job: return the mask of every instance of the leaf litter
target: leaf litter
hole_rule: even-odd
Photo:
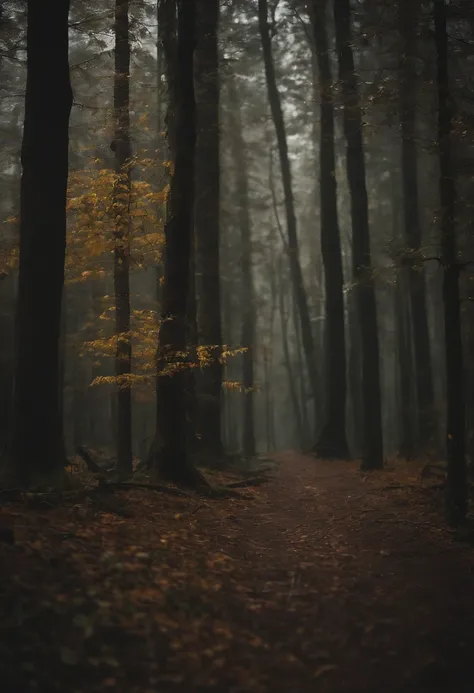
[[[74,500],[46,509],[13,501],[0,507],[0,525],[14,528],[16,544],[0,543],[1,575],[0,672],[3,693],[81,693],[110,690],[125,693],[236,693],[305,692],[410,691],[432,693],[439,690],[472,691],[471,651],[474,644],[474,614],[469,607],[474,593],[474,564],[471,547],[445,531],[437,500],[401,468],[362,476],[354,463],[327,463],[290,453],[281,456],[276,480],[251,490],[241,499],[231,497],[212,501],[153,493],[134,487],[115,492],[127,511],[127,517],[88,508],[80,513]]]

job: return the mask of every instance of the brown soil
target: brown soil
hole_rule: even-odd
[[[124,693],[284,693],[414,693],[472,693],[474,686],[474,550],[445,528],[440,511],[441,498],[402,468],[371,475],[359,473],[354,463],[327,463],[290,453],[281,455],[276,479],[244,498],[213,501],[171,497],[138,489],[117,493],[133,517],[117,517],[85,503],[42,510],[11,504],[2,509],[3,524],[15,524],[16,545],[1,544],[0,690],[5,693],[80,693],[109,690]]]

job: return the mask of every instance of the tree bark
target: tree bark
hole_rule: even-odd
[[[241,271],[241,300],[242,312],[241,335],[241,345],[247,349],[242,356],[243,416],[242,446],[244,456],[250,458],[256,455],[256,444],[254,424],[254,361],[256,318],[255,298],[252,263],[252,229],[250,216],[249,195],[248,167],[239,100],[235,82],[235,77],[231,74],[228,84],[229,98],[232,116],[232,156],[235,166],[235,174],[236,198],[238,206],[238,224],[240,229],[241,249],[240,263]]]
[[[120,478],[126,478],[132,474],[132,406],[131,389],[132,351],[130,329],[130,215],[131,180],[130,164],[131,152],[130,129],[130,48],[129,25],[129,0],[116,0],[115,11],[115,63],[114,86],[115,142],[115,170],[117,178],[114,194],[114,206],[115,222],[114,239],[115,243],[114,257],[115,325],[117,342],[115,361],[115,370],[117,381],[117,468]]]
[[[190,250],[189,284],[187,305],[186,330],[187,357],[190,362],[197,364],[198,360],[197,346],[198,342],[197,307],[196,284],[195,257],[195,234],[191,233]],[[196,368],[186,368],[185,394],[187,418],[187,425],[186,434],[188,438],[189,450],[191,454],[195,454],[201,451],[199,432],[199,417],[197,395]],[[194,229],[194,214],[191,223],[191,228]]]
[[[448,71],[448,40],[445,0],[434,0],[435,43],[437,64],[438,117],[438,139],[440,172],[439,185],[441,212],[442,255],[444,266],[443,292],[445,315],[445,333],[447,396],[446,452],[447,456],[446,510],[448,522],[454,527],[464,522],[468,504],[465,451],[465,397],[460,305],[459,278],[460,266],[457,260],[455,222],[456,187],[455,183],[451,149],[452,120],[453,116]]]
[[[420,226],[418,181],[418,162],[416,142],[416,101],[417,89],[416,58],[416,36],[419,5],[416,0],[400,0],[400,31],[403,41],[402,55],[400,62],[400,97],[401,161],[403,196],[403,215],[404,237],[407,253],[420,251],[422,243]],[[435,426],[434,418],[435,414],[434,395],[424,267],[410,267],[408,271],[409,292],[411,307],[411,325],[407,336],[410,340],[413,334],[415,365],[415,377],[417,396],[418,452],[427,452],[434,443]],[[416,453],[414,448],[408,452],[410,457],[414,457]]]
[[[156,71],[157,85],[156,116],[156,124],[157,146],[156,150],[158,162],[157,169],[157,183],[158,189],[164,189],[169,182],[168,167],[164,164],[170,157],[170,152],[164,137],[165,120],[164,115],[166,111],[164,107],[167,99],[167,74],[164,45],[169,38],[169,32],[173,38],[173,33],[169,31],[166,20],[165,0],[157,0],[156,11],[157,18]],[[156,279],[156,298],[158,311],[162,301],[162,289],[161,285],[163,274],[162,262],[158,262],[155,267]],[[163,224],[166,217],[166,201],[160,200],[157,205],[158,217]],[[174,1],[172,10],[175,10]]]
[[[292,306],[285,306],[285,293],[289,294],[284,281],[284,274],[282,270],[282,262],[279,262],[279,285],[278,289],[279,309],[283,356],[288,376],[288,386],[296,428],[298,440],[298,445],[304,450],[306,439],[305,423],[302,411],[304,403],[300,404],[297,387],[298,379],[295,374],[292,364],[289,345],[288,332],[288,314]]]
[[[176,138],[176,116],[174,112],[174,108],[176,103],[175,82],[176,78],[177,44],[177,0],[157,0],[158,40],[161,46],[165,77],[166,81],[167,99],[167,107],[164,122],[166,129],[166,135],[168,147],[173,162],[175,158]]]
[[[338,0],[334,4],[334,12],[339,71],[339,78],[342,86],[344,130],[347,145],[346,158],[348,183],[351,195],[352,243],[352,259],[361,335],[364,424],[364,454],[362,469],[375,469],[383,467],[383,447],[379,361],[379,346],[375,289],[371,269],[370,238],[362,116],[359,102],[358,81],[355,71],[352,44],[351,15],[350,0]]]
[[[72,100],[68,56],[68,27],[69,1],[40,3],[35,0],[28,0],[27,56],[27,79],[23,141],[21,157],[22,171],[20,202],[20,254],[17,317],[17,357],[15,375],[12,469],[12,474],[22,486],[54,476],[60,471],[65,461],[59,390],[59,347],[66,236],[66,200],[68,173],[68,129]],[[54,11],[54,31],[51,31],[51,15]]]
[[[202,452],[215,462],[222,458],[223,450],[221,428],[221,408],[222,366],[219,358],[222,341],[220,286],[220,169],[219,152],[220,148],[219,109],[220,94],[218,52],[219,0],[197,0],[196,4],[198,33],[195,57],[195,82],[197,129],[195,182],[196,186],[195,207],[195,252],[198,336],[199,344],[209,349],[210,365],[203,368],[197,380],[198,388],[198,425]]]
[[[346,355],[343,288],[344,284],[337,202],[337,192],[334,133],[334,114],[332,90],[332,80],[326,24],[326,0],[312,0],[312,25],[319,72],[320,98],[320,192],[321,227],[321,251],[324,265],[325,287],[325,331],[326,419],[314,449],[319,457],[330,459],[348,459],[349,451],[346,436]]]
[[[315,354],[315,347],[307,298],[299,256],[297,225],[292,184],[292,177],[284,119],[280,96],[278,89],[272,52],[271,40],[268,21],[268,0],[258,0],[258,7],[259,27],[262,45],[267,86],[271,111],[277,138],[285,203],[287,233],[288,237],[288,256],[292,281],[299,312],[303,345],[314,402],[316,411],[318,399],[319,382]]]
[[[409,460],[414,459],[415,443],[415,434],[413,416],[414,410],[411,383],[411,374],[413,374],[409,314],[407,302],[406,275],[402,272],[394,288],[395,292],[395,321],[397,337],[398,363],[398,377],[399,391],[398,404],[400,433],[398,454],[401,458]]]
[[[414,459],[417,421],[413,415],[416,410],[414,399],[416,395],[415,388],[414,365],[412,342],[412,323],[411,319],[409,285],[406,267],[400,267],[397,271],[393,294],[394,320],[397,356],[396,393],[396,402],[398,441],[398,456],[407,460]],[[402,206],[401,195],[401,177],[397,174],[390,176],[390,184],[392,192],[391,206],[392,226],[392,237],[398,241],[404,243],[400,212]]]
[[[162,478],[191,487],[201,483],[202,478],[190,460],[187,437],[186,384],[187,350],[186,337],[187,308],[190,286],[190,266],[194,195],[194,167],[196,135],[193,72],[196,26],[195,4],[184,0],[178,0],[177,39],[175,61],[167,66],[172,73],[173,88],[170,93],[171,100],[169,106],[174,118],[173,128],[176,135],[174,142],[174,170],[172,174],[165,230],[164,277],[162,310],[157,357],[157,415],[155,449],[155,470]]]

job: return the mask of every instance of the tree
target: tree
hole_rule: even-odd
[[[176,102],[175,86],[175,77],[177,54],[177,0],[158,0],[157,10],[158,26],[158,41],[162,49],[162,53],[167,94],[167,106],[165,118],[165,123],[167,131],[167,143],[173,161],[175,157],[176,137],[175,131],[176,127],[176,116],[173,109]]]
[[[452,99],[450,91],[448,69],[448,38],[445,0],[434,0],[433,8],[435,31],[435,41],[437,69],[439,173],[439,188],[441,211],[441,233],[442,257],[444,268],[443,290],[445,321],[445,348],[447,391],[446,449],[447,459],[446,512],[449,523],[454,526],[459,525],[465,518],[467,510],[467,494],[465,448],[465,401],[459,282],[460,264],[457,260],[455,214],[456,192],[451,147],[452,123]]]
[[[219,107],[220,90],[219,79],[218,48],[219,0],[199,0],[196,4],[197,18],[197,42],[195,56],[195,83],[197,130],[195,183],[196,187],[194,219],[195,231],[195,254],[198,336],[200,345],[207,347],[211,363],[202,369],[198,382],[198,422],[202,452],[215,461],[222,457],[221,417],[222,366],[219,357],[220,346],[222,342],[219,251],[220,239],[219,220],[220,216]]]
[[[363,136],[363,125],[359,97],[358,79],[355,72],[352,39],[350,0],[335,0],[334,5],[334,13],[340,82],[342,87],[344,131],[346,142],[346,156],[347,176],[351,199],[352,241],[352,260],[356,294],[361,336],[364,426],[364,456],[362,464],[363,469],[376,469],[383,466],[383,445],[379,361],[379,346],[375,289],[372,276],[366,171]]]
[[[412,459],[415,448],[415,428],[413,420],[413,401],[410,377],[413,373],[411,344],[409,338],[411,332],[409,328],[409,312],[407,304],[405,275],[398,278],[395,288],[395,312],[398,360],[398,381],[399,393],[398,404],[400,435],[399,456],[405,459]]]
[[[334,132],[334,112],[332,90],[332,79],[326,23],[327,0],[313,0],[311,15],[316,55],[319,72],[320,100],[320,198],[321,220],[321,251],[324,264],[325,288],[325,322],[326,396],[326,420],[315,447],[315,452],[322,458],[348,459],[349,453],[346,437],[346,357],[343,286],[344,282],[342,264],[340,234],[338,216]]]
[[[399,88],[401,144],[401,165],[403,196],[403,223],[405,244],[408,253],[419,253],[422,242],[419,208],[418,161],[416,138],[416,112],[417,78],[416,66],[417,50],[417,23],[420,6],[418,0],[400,0],[399,9],[400,33],[403,41],[402,54],[400,60],[400,83]],[[424,451],[433,443],[434,427],[434,396],[424,267],[411,266],[408,270],[409,295],[411,306],[411,329],[408,334],[413,336],[417,401],[418,437],[418,448]],[[405,453],[409,458],[415,455],[415,449],[408,450],[405,440]]]
[[[157,420],[155,448],[155,468],[161,477],[183,485],[194,486],[202,482],[202,478],[191,462],[187,443],[186,380],[186,362],[187,308],[190,284],[190,267],[194,196],[194,172],[196,133],[196,120],[193,75],[193,66],[196,38],[196,6],[186,0],[178,0],[176,57],[167,67],[173,71],[173,88],[170,94],[170,109],[174,119],[173,129],[176,134],[174,144],[175,160],[171,180],[165,228],[164,278],[161,321],[159,327],[157,390]]]
[[[115,9],[115,58],[114,91],[115,137],[114,143],[115,159],[115,169],[117,177],[114,204],[115,219],[114,278],[116,321],[116,335],[117,341],[115,367],[118,384],[117,399],[117,465],[119,476],[125,478],[132,474],[132,405],[130,376],[132,371],[132,352],[130,330],[130,214],[131,179],[130,165],[131,153],[130,126],[130,48],[129,25],[129,0],[116,0]]]
[[[291,167],[289,158],[287,137],[280,95],[278,88],[272,51],[271,37],[268,16],[268,0],[258,0],[258,12],[259,28],[263,53],[266,81],[271,112],[277,138],[285,205],[287,234],[288,238],[288,257],[293,287],[298,308],[301,327],[302,340],[311,386],[315,407],[318,400],[318,376],[315,358],[315,348],[308,303],[299,256],[299,249]]]
[[[238,206],[238,225],[240,229],[240,245],[241,249],[240,262],[242,320],[241,327],[241,344],[245,349],[242,358],[242,385],[244,393],[242,419],[243,423],[242,444],[244,456],[249,458],[256,455],[256,444],[254,422],[254,364],[256,333],[256,317],[255,294],[252,263],[252,227],[250,213],[248,163],[242,123],[241,108],[234,75],[230,74],[228,81],[229,104],[232,115],[229,119],[232,124],[232,156],[235,166],[235,194]]]
[[[17,353],[14,401],[12,474],[22,486],[56,476],[65,463],[59,389],[59,348],[66,237],[66,196],[68,173],[69,120],[72,102],[68,54],[68,28],[69,2],[41,4],[28,0],[27,56],[27,79],[23,141],[21,157],[22,169],[20,200],[20,254],[17,311]],[[54,31],[51,30],[51,15],[54,11]]]
[[[285,297],[289,292],[284,280],[283,263],[281,256],[278,263],[278,297],[282,344],[282,348],[285,366],[288,376],[288,389],[291,401],[292,411],[294,416],[298,442],[300,446],[305,443],[305,423],[297,388],[298,382],[291,359],[288,336],[288,306],[285,305]]]

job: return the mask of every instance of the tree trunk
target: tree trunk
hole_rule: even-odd
[[[109,398],[103,387],[88,387],[86,382],[86,399],[90,420],[90,439],[89,444],[93,446],[108,446],[111,441]],[[101,278],[97,277],[86,284],[86,289],[91,293],[83,298],[84,304],[89,303],[91,315],[88,319],[92,319],[96,324],[100,324],[100,317],[104,309],[104,297],[107,293],[106,282]],[[91,381],[103,374],[103,367],[92,358],[91,367]],[[93,329],[89,334],[89,339],[97,338],[97,332]],[[116,443],[116,437],[113,442]]]
[[[302,271],[299,256],[297,226],[292,185],[292,178],[284,119],[280,96],[277,84],[272,52],[271,40],[268,22],[268,5],[267,0],[258,0],[259,27],[263,52],[266,78],[269,100],[278,143],[283,188],[284,192],[288,243],[288,254],[291,276],[298,308],[301,326],[302,339],[316,412],[319,385],[314,343],[307,297],[304,285]]]
[[[275,316],[277,308],[278,294],[278,290],[275,263],[274,242],[276,240],[272,232],[270,240],[271,245],[269,261],[269,282],[271,301],[269,309],[270,313],[268,321],[268,327],[269,343],[263,345],[264,353],[265,379],[265,415],[268,446],[268,451],[277,449],[275,425],[275,414],[273,381],[274,365],[274,342],[275,336],[274,332]]]
[[[299,446],[303,449],[305,448],[306,438],[305,424],[302,411],[303,403],[300,408],[297,386],[298,380],[294,372],[291,359],[288,336],[288,313],[291,308],[285,306],[285,291],[287,291],[280,262],[278,297],[279,301],[279,309],[282,344],[284,362],[288,376],[288,385],[296,427]]]
[[[413,415],[416,410],[414,399],[416,395],[412,346],[412,320],[410,312],[410,297],[409,290],[410,286],[407,274],[408,268],[401,266],[398,270],[394,290],[394,301],[396,340],[397,358],[397,397],[398,450],[398,454],[402,459],[410,460],[415,458],[415,446],[417,422]],[[401,178],[397,175],[392,175],[390,182],[392,193],[391,213],[392,217],[392,235],[394,239],[400,240],[401,223],[400,214],[401,203],[400,194],[400,186]]]
[[[358,318],[358,299],[354,287],[348,298],[348,329],[350,337],[348,361],[348,371],[349,397],[351,416],[352,438],[352,446],[353,454],[358,458],[361,454],[363,449],[364,433],[364,418],[362,376],[362,356],[360,326],[360,322]]]
[[[461,329],[459,283],[460,266],[456,256],[455,213],[456,191],[451,150],[452,119],[453,115],[448,73],[448,41],[445,0],[434,0],[435,41],[437,62],[438,118],[438,138],[440,171],[439,186],[441,211],[442,253],[444,268],[443,290],[445,314],[445,331],[447,399],[446,451],[447,459],[446,510],[448,522],[453,526],[461,524],[465,518],[468,504],[467,495],[465,448],[465,402],[463,356]]]
[[[190,286],[190,265],[194,194],[194,167],[196,132],[193,75],[193,61],[195,46],[195,5],[185,0],[178,0],[178,35],[176,49],[176,60],[167,67],[172,73],[173,88],[170,93],[171,99],[169,106],[175,120],[173,128],[176,134],[174,150],[175,154],[174,170],[172,174],[165,231],[164,275],[162,317],[160,324],[157,358],[157,421],[155,447],[155,470],[163,478],[184,485],[195,486],[201,482],[201,476],[192,464],[189,454],[187,440],[186,383],[186,332],[187,308]]]
[[[174,111],[176,98],[175,89],[175,80],[177,37],[177,7],[176,0],[157,0],[157,128],[158,136],[157,149],[159,184],[163,189],[170,184],[169,168],[162,164],[170,159],[173,164],[175,159],[175,119]],[[163,294],[164,266],[162,261],[155,267],[156,277],[156,295],[158,314],[163,312]],[[155,435],[149,446],[146,458],[149,470],[155,465],[157,450],[157,436]],[[164,225],[168,216],[168,200],[159,205],[159,213]],[[156,388],[155,417],[158,418],[160,406],[167,406],[158,400],[159,388]],[[164,84],[161,82],[164,74]],[[162,133],[165,129],[164,140]]]
[[[232,156],[235,166],[236,199],[238,206],[238,222],[240,230],[241,248],[241,304],[242,308],[241,345],[247,349],[242,356],[243,416],[242,446],[244,456],[249,458],[256,455],[256,445],[254,423],[254,360],[256,316],[252,263],[252,234],[249,203],[249,193],[248,168],[240,109],[240,104],[235,83],[235,77],[231,75],[228,82],[229,98],[232,117]]]
[[[195,240],[194,233],[192,233],[190,243],[189,291],[187,303],[186,334],[186,341],[188,354],[188,358],[191,363],[198,363],[198,358],[197,348],[198,340],[197,307],[196,293],[195,248]],[[199,437],[198,409],[197,394],[197,386],[195,372],[196,368],[186,368],[186,375],[185,391],[187,420],[187,425],[186,434],[188,438],[189,451],[193,454],[199,452],[201,448]],[[194,215],[191,222],[191,229],[194,225],[193,220]]]
[[[419,209],[417,150],[416,143],[416,118],[417,76],[416,71],[417,43],[416,39],[419,4],[417,9],[417,0],[400,0],[400,32],[404,43],[400,66],[400,92],[401,164],[403,193],[404,237],[407,252],[418,252],[422,244]],[[413,333],[417,398],[418,442],[419,452],[426,452],[433,446],[435,430],[434,419],[435,412],[434,395],[424,267],[411,267],[408,271],[409,291],[411,306],[411,329],[407,335],[410,340]],[[410,456],[415,456],[415,450],[410,450]]]
[[[379,346],[375,289],[371,269],[371,261],[368,204],[363,136],[363,127],[352,47],[352,38],[350,0],[338,0],[334,4],[334,12],[340,81],[342,86],[343,102],[344,130],[347,145],[346,158],[348,183],[351,195],[352,243],[352,259],[361,335],[364,424],[364,456],[362,464],[363,469],[374,469],[383,467],[383,446],[379,360]]]
[[[156,124],[157,146],[156,150],[158,162],[157,169],[157,188],[163,190],[169,182],[168,169],[165,163],[170,156],[163,132],[165,123],[164,118],[165,111],[164,106],[167,96],[166,92],[167,80],[166,63],[164,59],[164,45],[169,38],[169,34],[163,0],[157,0],[157,31],[156,60],[157,66],[156,73],[157,81]],[[162,288],[161,283],[163,275],[162,263],[158,262],[155,267],[156,281],[156,300],[159,311],[162,301]],[[163,224],[166,217],[166,201],[159,200],[157,207],[158,217]],[[173,11],[175,6],[173,0]]]
[[[161,48],[160,55],[163,59],[166,83],[167,99],[167,107],[164,122],[166,129],[167,143],[171,158],[174,162],[175,157],[176,141],[176,115],[174,112],[176,102],[175,83],[176,80],[175,69],[177,58],[177,0],[157,0],[158,41]]]
[[[271,392],[270,374],[269,353],[269,348],[266,344],[262,344],[263,377],[263,387],[264,409],[265,435],[266,451],[270,452],[272,444],[271,437],[271,419],[272,415]]]
[[[131,183],[130,162],[131,154],[130,129],[130,49],[129,26],[129,0],[116,0],[115,11],[115,64],[114,87],[115,139],[115,170],[117,177],[114,194],[115,229],[114,234],[115,245],[114,252],[114,280],[117,342],[115,364],[117,383],[117,470],[120,478],[126,478],[132,474],[132,411],[131,388],[132,354],[130,330],[130,209]]]
[[[22,167],[20,214],[20,256],[17,313],[17,357],[15,379],[12,474],[20,484],[26,486],[36,480],[42,480],[59,472],[65,462],[59,391],[59,347],[66,236],[66,198],[68,174],[68,131],[72,97],[68,58],[68,26],[69,2],[40,4],[35,0],[28,0],[27,56],[27,78],[23,142],[21,155]],[[51,12],[55,16],[54,31],[51,31]]]
[[[14,309],[15,295],[15,286],[14,277],[12,273],[8,277],[4,276],[0,284],[0,332],[1,336],[0,349],[0,457],[4,457],[9,451],[11,440],[11,434],[14,372],[14,344],[13,340],[15,329],[15,313]]]
[[[324,265],[325,287],[325,352],[326,394],[326,420],[314,449],[319,457],[330,459],[348,459],[349,453],[346,436],[346,356],[343,289],[344,284],[338,216],[334,132],[334,114],[332,90],[332,80],[326,24],[326,0],[313,0],[312,11],[312,24],[319,71],[320,99],[320,196],[321,222],[321,251]]]
[[[415,439],[415,434],[413,416],[414,411],[411,384],[411,376],[413,372],[409,314],[406,292],[406,276],[402,271],[395,286],[395,319],[397,338],[399,395],[398,399],[399,423],[400,432],[398,453],[401,458],[409,460],[414,459]]]
[[[201,370],[198,380],[198,424],[202,451],[216,462],[222,457],[221,410],[222,366],[219,358],[222,338],[220,288],[220,230],[219,226],[220,208],[220,170],[219,153],[220,143],[219,120],[219,96],[220,92],[218,54],[219,0],[197,0],[196,4],[198,33],[195,57],[195,81],[197,130],[195,182],[196,186],[195,209],[195,250],[198,334],[199,344],[209,348],[210,364]]]

